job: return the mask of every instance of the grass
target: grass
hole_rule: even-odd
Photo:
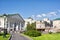
[[[10,36],[10,34],[7,34],[5,39],[3,36],[3,34],[0,35],[0,40],[8,40]]]
[[[60,33],[55,33],[57,34],[43,34],[42,36],[36,37],[30,37],[34,40],[60,40]]]

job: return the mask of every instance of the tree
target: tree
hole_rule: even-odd
[[[36,22],[35,22],[31,24],[32,30],[36,30]]]
[[[31,24],[28,22],[27,27],[27,31],[26,31],[23,33],[29,36],[34,37],[41,36],[41,32],[40,32],[36,30],[36,22],[35,22]]]
[[[48,24],[46,21],[45,22],[44,20],[45,26],[46,28]]]
[[[48,26],[52,27],[53,26],[53,22],[51,21],[49,22],[51,23],[49,23],[45,21],[44,21],[46,28]]]
[[[35,30],[36,28],[36,22],[31,24],[28,22],[27,26],[27,30]]]
[[[31,30],[31,27],[29,21],[27,25],[27,30]]]

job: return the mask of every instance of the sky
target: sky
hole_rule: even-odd
[[[9,14],[13,14],[18,13],[25,19],[29,17],[31,17],[36,20],[40,20],[44,18],[48,18],[52,20],[56,18],[60,18],[60,0],[0,0],[0,14],[5,14],[3,13]]]

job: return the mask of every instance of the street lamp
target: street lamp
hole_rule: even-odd
[[[6,20],[6,14],[2,15],[4,16],[4,33],[3,37],[6,37],[7,31]]]

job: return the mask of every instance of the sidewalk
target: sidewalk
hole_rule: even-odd
[[[21,35],[19,34],[21,33],[14,33],[16,32],[12,33],[12,37],[11,40],[30,40],[30,39]]]

